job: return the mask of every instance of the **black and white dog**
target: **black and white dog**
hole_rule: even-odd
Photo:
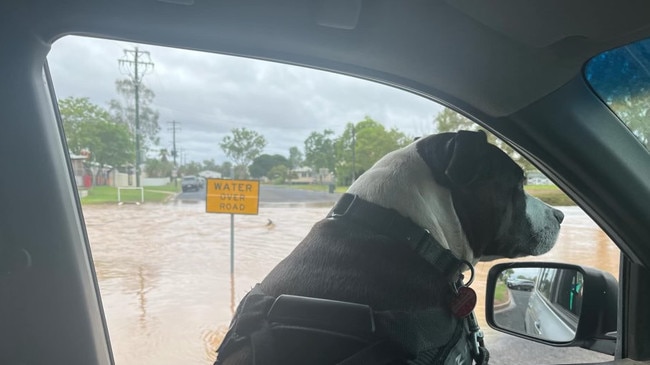
[[[391,363],[401,354],[414,364],[446,362],[441,356],[449,356],[451,348],[447,342],[458,341],[460,327],[449,304],[457,297],[461,273],[480,260],[542,254],[553,248],[564,214],[523,192],[524,173],[518,165],[497,147],[488,143],[484,132],[462,131],[428,136],[386,155],[353,184],[327,217],[315,225],[306,237],[241,303],[230,330],[220,349],[217,364],[318,364]],[[467,363],[472,360],[459,352],[452,362]],[[380,358],[382,353],[387,356],[385,360],[373,362],[368,359]]]

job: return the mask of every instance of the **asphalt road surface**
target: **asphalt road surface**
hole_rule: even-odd
[[[260,185],[260,204],[269,203],[329,203],[333,204],[341,194],[335,193],[331,194],[326,191],[310,191],[277,186],[265,185]],[[185,192],[177,195],[176,200],[187,201],[205,201],[206,195],[205,187],[196,192]]]
[[[511,301],[508,307],[494,313],[494,319],[502,327],[510,329],[516,332],[523,333],[525,332],[524,324],[525,314],[529,299],[531,295],[531,291],[509,290]]]

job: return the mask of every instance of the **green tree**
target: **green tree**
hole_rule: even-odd
[[[280,165],[284,166],[288,168],[290,164],[288,159],[281,155],[277,154],[272,156],[267,154],[262,154],[253,161],[249,168],[250,175],[255,178],[260,178],[264,176],[271,178],[269,175],[269,171],[275,167]]]
[[[169,161],[168,160],[169,153],[168,150],[163,148],[164,149],[160,149],[159,153],[160,161],[165,162]]]
[[[215,160],[213,159],[209,159],[211,160],[204,160],[202,166],[203,164],[203,170],[207,170],[217,172],[219,171],[219,166],[217,166]]]
[[[288,178],[289,174],[289,170],[286,165],[277,165],[270,169],[267,176],[274,184],[284,184]]]
[[[108,112],[103,108],[90,102],[88,97],[81,98],[69,97],[58,101],[64,130],[69,150],[76,154],[80,154],[82,149],[88,148],[88,141],[83,140],[86,135],[82,133],[84,128],[88,123],[92,123],[100,121],[109,122],[113,120]]]
[[[489,142],[499,147],[521,166],[524,171],[537,171],[537,169],[527,160],[508,145],[489,132],[480,128],[480,126],[464,116],[448,108],[444,108],[442,112],[437,115],[434,120],[437,132],[456,132],[460,130],[471,130],[476,131],[480,129],[486,132]]]
[[[158,134],[160,130],[159,121],[159,113],[152,106],[155,97],[155,93],[140,82],[139,91],[139,115],[140,137],[141,149],[145,151],[158,144],[159,140]],[[116,80],[115,84],[117,93],[122,97],[122,101],[114,99],[109,102],[109,109],[114,119],[118,122],[128,125],[135,142],[135,86],[132,79]]]
[[[317,132],[312,132],[304,142],[305,147],[304,150],[305,152],[304,163],[315,171],[317,171],[322,168],[326,168],[330,171],[334,171],[336,164],[336,159],[334,147],[334,141],[332,137],[334,136],[334,131],[327,129],[321,133]]]
[[[367,116],[363,120],[355,124],[348,123],[342,135],[336,140],[335,149],[338,163],[336,167],[336,175],[340,184],[347,184],[352,182],[353,178],[357,177],[368,169],[383,156],[388,153],[404,146],[410,143],[411,139],[403,133],[394,128],[388,130],[380,123]]]
[[[444,132],[456,132],[460,130],[478,130],[478,125],[462,115],[448,108],[443,108],[443,110],[437,114],[434,120],[434,124],[436,125],[436,130],[441,133]]]
[[[239,178],[245,178],[248,174],[247,170],[252,161],[260,155],[267,143],[264,137],[257,132],[244,128],[235,128],[231,130],[232,136],[225,136],[220,145],[223,151],[233,162],[235,167],[235,175]]]
[[[220,172],[222,176],[222,177],[226,178],[233,177],[233,167],[231,162],[227,161],[224,161],[219,167],[216,171]]]
[[[109,113],[101,107],[90,102],[88,98],[76,98],[70,97],[59,101],[59,105],[69,149],[76,154],[80,154],[83,149],[90,152],[89,162],[97,163],[102,168],[108,165],[117,167],[132,161],[134,157],[134,151],[128,127],[122,124],[116,123]]]
[[[97,171],[97,177],[106,165],[117,167],[133,161],[134,151],[128,128],[124,125],[108,121],[97,121],[83,124],[79,132],[80,140],[84,141],[86,149],[90,151],[90,162],[95,162],[101,167]]]
[[[145,162],[145,166],[144,170],[149,177],[170,177],[172,173],[173,167],[173,162],[168,161],[163,159],[148,158]]]
[[[179,168],[179,173],[183,176],[192,175],[196,175],[200,172],[202,167],[200,163],[193,161],[190,162],[185,164]]]
[[[288,167],[291,169],[295,169],[301,166],[303,162],[303,155],[301,151],[296,147],[294,146],[289,149],[289,163]]]

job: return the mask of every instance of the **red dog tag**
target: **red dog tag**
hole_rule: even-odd
[[[459,318],[463,318],[467,316],[474,310],[477,300],[477,296],[474,290],[468,287],[462,287],[458,288],[458,292],[455,297],[453,297],[450,303],[450,307],[452,312],[455,316]]]

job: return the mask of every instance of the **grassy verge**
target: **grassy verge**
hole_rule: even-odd
[[[107,186],[95,186],[88,190],[88,196],[81,198],[81,204],[89,204],[118,203],[117,194],[118,196],[118,188]],[[163,202],[171,195],[180,190],[172,184],[172,185],[144,187],[144,202]],[[122,189],[120,193],[122,202],[139,202],[141,197],[140,190],[130,189]]]
[[[571,206],[576,204],[571,199],[558,188],[554,185],[528,185],[524,188],[530,195],[534,196],[548,204],[554,206]]]
[[[508,291],[506,285],[501,281],[497,281],[496,288],[495,286],[494,300],[494,304],[497,305],[505,303],[508,301],[509,297]]]
[[[554,185],[526,185],[525,190],[530,194],[550,205],[557,206],[570,206],[575,204],[570,198]],[[304,190],[328,192],[328,185],[308,184],[310,185],[284,185],[284,187]],[[335,192],[342,193],[346,191],[348,187],[342,186],[337,186]]]

